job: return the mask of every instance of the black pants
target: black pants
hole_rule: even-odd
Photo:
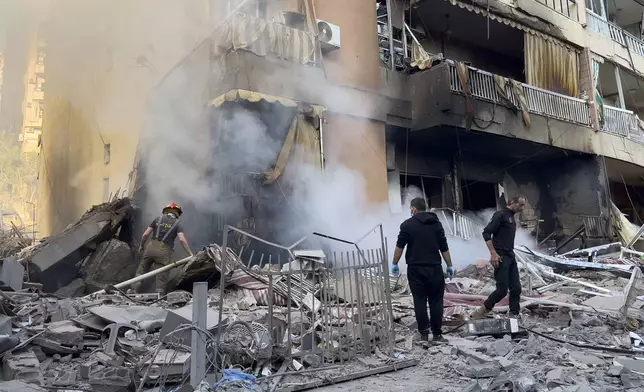
[[[509,290],[509,302],[510,312],[518,314],[520,310],[519,303],[520,303],[521,285],[517,262],[513,252],[498,252],[501,259],[499,266],[495,268],[494,275],[496,282],[496,289],[488,298],[484,303],[485,307],[490,310],[507,295]]]
[[[418,326],[418,329],[421,334],[428,334],[431,328],[432,335],[442,335],[443,304],[445,283],[442,267],[441,265],[428,265],[424,266],[416,265],[409,265],[407,273],[411,292],[413,297],[415,314]],[[431,327],[428,315],[428,302],[431,319]]]

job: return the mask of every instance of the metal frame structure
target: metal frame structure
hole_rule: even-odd
[[[274,340],[274,350],[280,351],[287,360],[314,355],[319,356],[323,363],[344,362],[358,355],[369,355],[381,347],[393,357],[395,338],[387,252],[382,226],[380,223],[354,242],[316,232],[301,238],[288,246],[272,243],[230,225],[226,226],[222,247],[222,257],[232,257],[227,251],[229,234],[241,235],[288,254],[288,261],[284,263],[269,256],[265,264],[251,268],[240,262],[238,267],[262,279],[268,286],[268,314],[267,321],[269,333],[280,338]],[[323,238],[348,247],[342,251],[333,253],[334,265],[317,268],[294,268],[294,261],[298,260],[294,253],[295,249],[312,236]],[[286,298],[286,321],[285,330],[281,330],[274,317],[276,296]],[[381,247],[367,250],[361,248],[360,243],[375,232],[379,234]],[[299,331],[293,331],[292,316],[299,308],[300,320],[310,318],[310,327],[306,330],[303,323],[299,323]],[[228,274],[221,273],[219,287],[225,288]],[[301,344],[297,353],[293,352],[293,339],[298,339]],[[224,309],[223,289],[219,299],[219,309]],[[216,346],[220,346],[222,330],[217,331]],[[219,313],[219,329],[223,323],[223,313]],[[315,341],[316,333],[324,338],[319,343]],[[274,264],[281,267],[277,271],[273,269]],[[259,260],[266,260],[263,254]]]

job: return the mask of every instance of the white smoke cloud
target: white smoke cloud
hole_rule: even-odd
[[[146,185],[144,205],[154,215],[170,200],[192,206],[192,214],[184,216],[189,226],[213,225],[203,217],[209,213],[235,210],[242,204],[239,199],[221,200],[222,189],[218,189],[211,174],[216,162],[223,163],[231,170],[261,172],[275,160],[283,139],[268,136],[267,125],[257,113],[241,107],[231,110],[226,120],[227,142],[237,147],[232,151],[219,151],[220,156],[212,157],[220,140],[213,140],[211,126],[221,119],[211,118],[211,110],[203,105],[210,99],[208,82],[214,70],[208,45],[192,50],[211,31],[210,21],[194,10],[199,2],[177,2],[144,0],[124,1],[57,0],[48,28],[51,50],[58,54],[47,58],[46,68],[58,78],[47,81],[72,107],[91,108],[82,114],[88,117],[88,132],[99,132],[118,138],[123,129],[143,129],[138,146]],[[283,189],[292,228],[306,234],[315,231],[354,241],[378,224],[382,224],[391,260],[400,224],[409,217],[407,205],[412,198],[422,196],[419,189],[411,187],[405,191],[403,213],[391,214],[389,204],[371,204],[366,193],[366,182],[360,173],[333,161],[322,175],[306,167],[289,168],[278,184],[295,186],[293,190]],[[451,236],[447,238],[455,264],[460,268],[489,255],[482,240],[463,241]],[[340,90],[327,88],[327,80],[306,81],[291,81],[305,86],[309,91],[321,91],[318,103],[330,102],[336,105],[356,106],[353,96],[343,94]],[[380,236],[377,230],[359,243],[362,248],[380,247]],[[82,187],[88,172],[69,173],[71,186]],[[188,60],[175,69],[170,69],[189,53]],[[361,111],[374,113],[378,108],[364,106]],[[99,83],[102,73],[110,80],[108,84]],[[289,109],[284,108],[283,116],[290,117]],[[325,127],[324,132],[340,131]],[[125,189],[126,183],[121,184],[113,185]]]

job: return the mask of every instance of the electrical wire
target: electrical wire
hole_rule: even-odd
[[[535,331],[522,325],[519,327],[529,332],[547,339],[560,343],[565,344],[569,344],[576,347],[616,353],[636,355],[642,353],[637,351],[628,349],[623,349],[614,347],[594,345],[585,344],[573,342],[568,341]]]

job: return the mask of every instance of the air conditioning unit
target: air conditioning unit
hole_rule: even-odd
[[[340,35],[341,31],[339,26],[328,22],[323,20],[318,19],[317,23],[319,34],[319,39],[321,43],[321,48],[323,52],[327,52],[341,48],[341,42]]]

